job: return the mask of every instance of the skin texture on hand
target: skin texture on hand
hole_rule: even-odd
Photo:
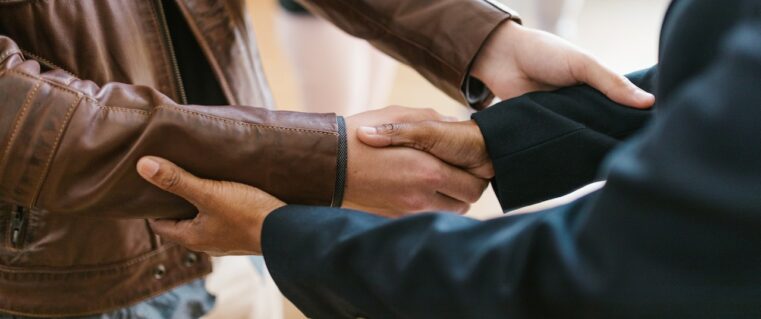
[[[371,127],[361,127],[357,133],[359,138],[363,143],[375,147],[387,147],[400,146],[412,148],[429,153],[450,164],[467,170],[477,176],[488,180],[494,176],[494,168],[488,154],[483,136],[477,124],[473,120],[461,122],[426,121],[406,123],[387,124]]]
[[[600,61],[568,42],[552,34],[524,27],[512,21],[508,21],[500,26],[490,37],[475,60],[471,71],[472,75],[484,82],[495,95],[504,100],[514,98],[530,92],[551,90],[585,83],[604,93],[610,99],[621,104],[637,108],[649,108],[655,103],[655,96],[640,89],[623,76],[604,66]]]
[[[447,211],[459,213],[467,212],[471,204],[479,199],[488,184],[487,180],[474,175],[465,170],[447,163],[425,152],[403,147],[378,149],[361,143],[355,134],[360,126],[371,126],[394,122],[413,122],[430,120],[443,121],[451,120],[431,110],[396,107],[389,107],[379,110],[367,112],[347,118],[348,162],[344,207],[371,212],[391,217],[426,211]]]
[[[164,239],[181,244],[191,250],[209,253],[214,256],[229,255],[261,255],[261,233],[264,220],[271,212],[285,205],[282,201],[256,188],[236,183],[201,179],[189,173],[166,160],[154,157],[144,157],[137,164],[137,172],[149,182],[164,190],[184,198],[198,209],[198,215],[192,220],[156,220],[150,221],[151,228]]]

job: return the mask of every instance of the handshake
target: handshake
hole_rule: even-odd
[[[494,172],[480,129],[473,121],[457,122],[430,109],[417,109],[392,106],[382,109],[363,113],[347,118],[348,163],[344,207],[369,212],[388,217],[397,217],[425,211],[446,211],[465,214],[471,205],[480,198]],[[201,179],[166,160],[154,157],[145,157],[138,162],[137,170],[141,176],[158,187],[182,197],[198,208],[199,213],[194,220],[155,220],[150,222],[155,231],[170,240],[177,241],[191,249],[217,255],[244,255],[261,253],[260,238],[264,220],[270,213],[287,204],[259,189],[238,183]],[[227,236],[216,236],[223,233]]]
[[[471,203],[478,200],[495,172],[479,127],[472,121],[456,122],[433,111],[398,107],[383,108],[347,118],[348,156],[343,207],[394,217],[426,211],[467,212]],[[529,92],[550,90],[585,83],[598,90],[613,101],[636,108],[649,108],[654,102],[654,97],[638,88],[622,76],[607,68],[594,58],[570,44],[552,35],[522,27],[511,21],[501,25],[485,44],[472,65],[469,76],[479,79],[499,98],[507,100]],[[265,218],[286,204],[261,190],[242,184],[201,179],[160,158],[146,157],[139,161],[137,169],[142,177],[162,189],[182,197],[198,209],[198,215],[192,220],[156,220],[151,222],[153,229],[167,239],[179,242],[190,249],[216,254],[261,254],[261,233]]]
[[[412,213],[437,210],[464,213],[468,211],[470,204],[478,200],[494,174],[479,127],[473,121],[457,122],[430,109],[417,109],[392,106],[379,110],[367,112],[347,118],[348,162],[344,207],[376,213],[391,217]]]

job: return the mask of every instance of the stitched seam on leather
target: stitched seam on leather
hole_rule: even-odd
[[[121,107],[114,106],[98,105],[101,110],[120,112],[134,113],[139,114],[146,116],[146,117],[151,115],[151,112],[144,110],[140,109],[136,109]]]
[[[34,80],[41,81],[52,86],[56,88],[67,92],[74,95],[84,95],[83,92],[76,91],[66,87],[61,84],[61,83],[47,79],[43,77],[32,75],[28,73],[16,70],[17,69],[7,70],[7,73],[25,77]]]
[[[4,151],[2,160],[0,160],[0,168],[5,168],[9,157],[9,153],[12,147],[15,143],[16,138],[20,129],[21,124],[27,116],[29,106],[33,100],[37,93],[43,82],[38,80],[33,89],[28,93],[24,102],[14,122],[14,125],[10,135]],[[4,176],[3,171],[0,171],[0,179]]]
[[[61,70],[71,76],[76,78],[77,77],[74,73],[67,70],[67,69],[63,68],[47,59],[23,49],[20,49],[23,54],[30,57],[31,58],[36,61],[53,69],[57,69]]]
[[[386,33],[391,35],[427,53],[438,61],[445,66],[449,68],[457,74],[460,75],[461,72],[458,71],[457,68],[449,64],[442,58],[425,47],[411,40],[401,36],[395,32],[391,29],[380,23],[370,18],[361,11],[356,9],[350,5],[345,5],[345,7],[357,14],[363,17],[366,21],[371,23],[383,29]],[[342,4],[347,2],[345,0],[341,0]]]
[[[81,313],[66,313],[66,316],[84,316],[106,312],[115,308],[124,308],[126,304],[127,307],[170,291],[174,287],[179,287],[199,279],[207,275],[211,272],[211,264],[207,264],[191,269],[184,269],[179,271],[179,275],[165,277],[169,280],[157,289],[152,288],[146,290],[147,294],[137,293],[133,293],[125,298],[112,300],[101,306],[88,309]],[[24,316],[39,316],[34,308],[17,310],[9,310],[10,304],[4,304],[0,306],[0,312],[4,312]],[[162,260],[169,258],[176,251],[183,253],[185,250],[175,244],[169,244],[170,247],[180,249],[166,250],[154,255],[165,255]],[[51,273],[39,272],[31,272],[27,271],[26,273],[35,274],[42,274],[46,275]],[[60,315],[51,314],[49,315],[44,315],[41,317],[60,317]],[[91,276],[92,274],[85,272],[81,274]],[[66,275],[66,273],[60,274],[54,273],[51,275]],[[0,272],[4,271],[0,265]],[[106,271],[117,270],[111,268]],[[141,263],[147,261],[141,259]]]
[[[53,144],[53,148],[47,160],[41,173],[33,196],[30,203],[30,207],[35,207],[41,192],[44,182],[47,177],[51,165],[54,158],[58,151],[61,139],[69,125],[72,116],[75,110],[82,100],[82,96],[79,96],[68,108]]]
[[[242,126],[260,127],[258,128],[281,130],[296,131],[304,133],[309,133],[329,135],[335,135],[339,134],[335,132],[309,129],[293,128],[259,124],[239,121],[201,113],[185,110],[175,106],[163,105],[159,105],[153,109],[165,108],[169,108],[195,116],[231,123]],[[16,70],[7,70],[8,73],[26,77],[31,79],[40,80],[45,83],[49,84],[55,88],[76,95],[84,95],[85,99],[92,101],[95,106],[99,108],[107,108],[116,111],[136,110],[137,111],[147,112],[147,116],[153,113],[142,110],[126,108],[122,107],[108,106],[101,104],[95,99],[82,93],[84,92],[75,91],[64,86],[57,82],[38,77]]]
[[[296,128],[292,128],[259,124],[237,121],[229,119],[206,114],[196,112],[183,109],[175,106],[165,105],[160,105],[155,108],[158,109],[163,108],[167,109],[171,109],[196,116],[210,119],[232,124],[242,126],[247,126],[263,128],[270,129],[292,131],[306,133],[311,133],[327,135],[338,135],[334,132],[317,130]]]

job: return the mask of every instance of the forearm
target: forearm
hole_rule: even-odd
[[[134,165],[142,155],[155,155],[174,160],[199,175],[217,179],[233,180],[260,187],[290,202],[331,206],[336,185],[339,128],[334,115],[302,114],[270,111],[258,108],[228,106],[213,108],[177,104],[153,89],[111,82],[100,86],[73,77],[60,71],[41,73],[35,61],[24,61],[11,39],[0,37],[0,50],[3,58],[0,62],[0,91],[3,96],[0,137],[3,144],[0,155],[0,200],[57,213],[130,218],[191,216],[195,212],[189,204],[146,183],[135,173]]]
[[[568,243],[564,241],[569,234],[569,225],[577,216],[576,212],[567,209],[528,215],[506,217],[486,222],[450,214],[426,214],[395,220],[389,220],[352,211],[324,208],[289,206],[277,210],[266,219],[262,239],[264,256],[273,277],[285,295],[311,318],[353,318],[357,316],[373,318],[504,318],[525,314],[531,305],[522,302],[524,297],[543,288],[531,284],[555,273],[566,279],[564,270],[579,268],[578,260],[565,260],[559,257]],[[550,258],[543,264],[537,264],[541,258]]]
[[[597,91],[587,86],[579,86],[556,91],[531,93],[512,100],[505,101],[473,116],[484,135],[490,157],[494,164],[496,177],[493,183],[504,210],[508,210],[536,203],[566,194],[594,181],[605,179],[599,172],[603,159],[618,145],[640,130],[652,118],[652,111],[629,108],[613,102]],[[653,90],[654,68],[630,75],[631,80],[645,90]]]
[[[455,99],[478,108],[485,106],[491,100],[482,95],[473,100],[465,96],[465,85],[470,81],[470,68],[475,58],[487,39],[498,26],[508,19],[519,19],[516,15],[508,9],[491,1],[479,0],[411,1],[364,0],[360,1],[304,0],[304,4],[310,7],[312,11],[321,15],[352,35],[365,39],[386,53],[415,69],[437,87]]]

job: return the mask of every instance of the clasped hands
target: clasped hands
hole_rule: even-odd
[[[494,173],[479,129],[472,121],[456,122],[431,110],[392,106],[379,110],[363,113],[347,119],[349,159],[344,207],[391,217],[397,217],[424,211],[447,211],[457,213],[466,213],[471,203],[478,200]],[[248,255],[261,253],[260,235],[265,218],[271,213],[287,204],[262,190],[239,183],[201,179],[164,159],[149,156],[141,159],[137,166],[138,174],[161,189],[182,197],[198,209],[198,215],[192,220],[150,220],[152,228],[165,239],[178,242],[190,249],[216,255]]]
[[[396,217],[423,211],[447,211],[463,213],[479,198],[494,173],[481,132],[473,121],[455,122],[431,110],[391,107],[368,112],[347,118],[348,163],[344,207]],[[512,22],[506,22],[495,31],[474,61],[470,74],[482,80],[499,98],[508,99],[530,92],[586,83],[599,90],[616,102],[638,108],[649,108],[654,102],[653,96],[639,89],[626,79],[602,65],[599,61],[563,40],[546,33],[525,28]],[[190,249],[217,255],[245,255],[261,253],[261,233],[265,217],[286,204],[261,190],[237,183],[200,179],[163,159],[147,156],[139,161],[137,168],[141,176],[158,187],[182,197],[197,207],[198,215],[192,220],[151,220],[153,230],[168,240],[178,242]]]

